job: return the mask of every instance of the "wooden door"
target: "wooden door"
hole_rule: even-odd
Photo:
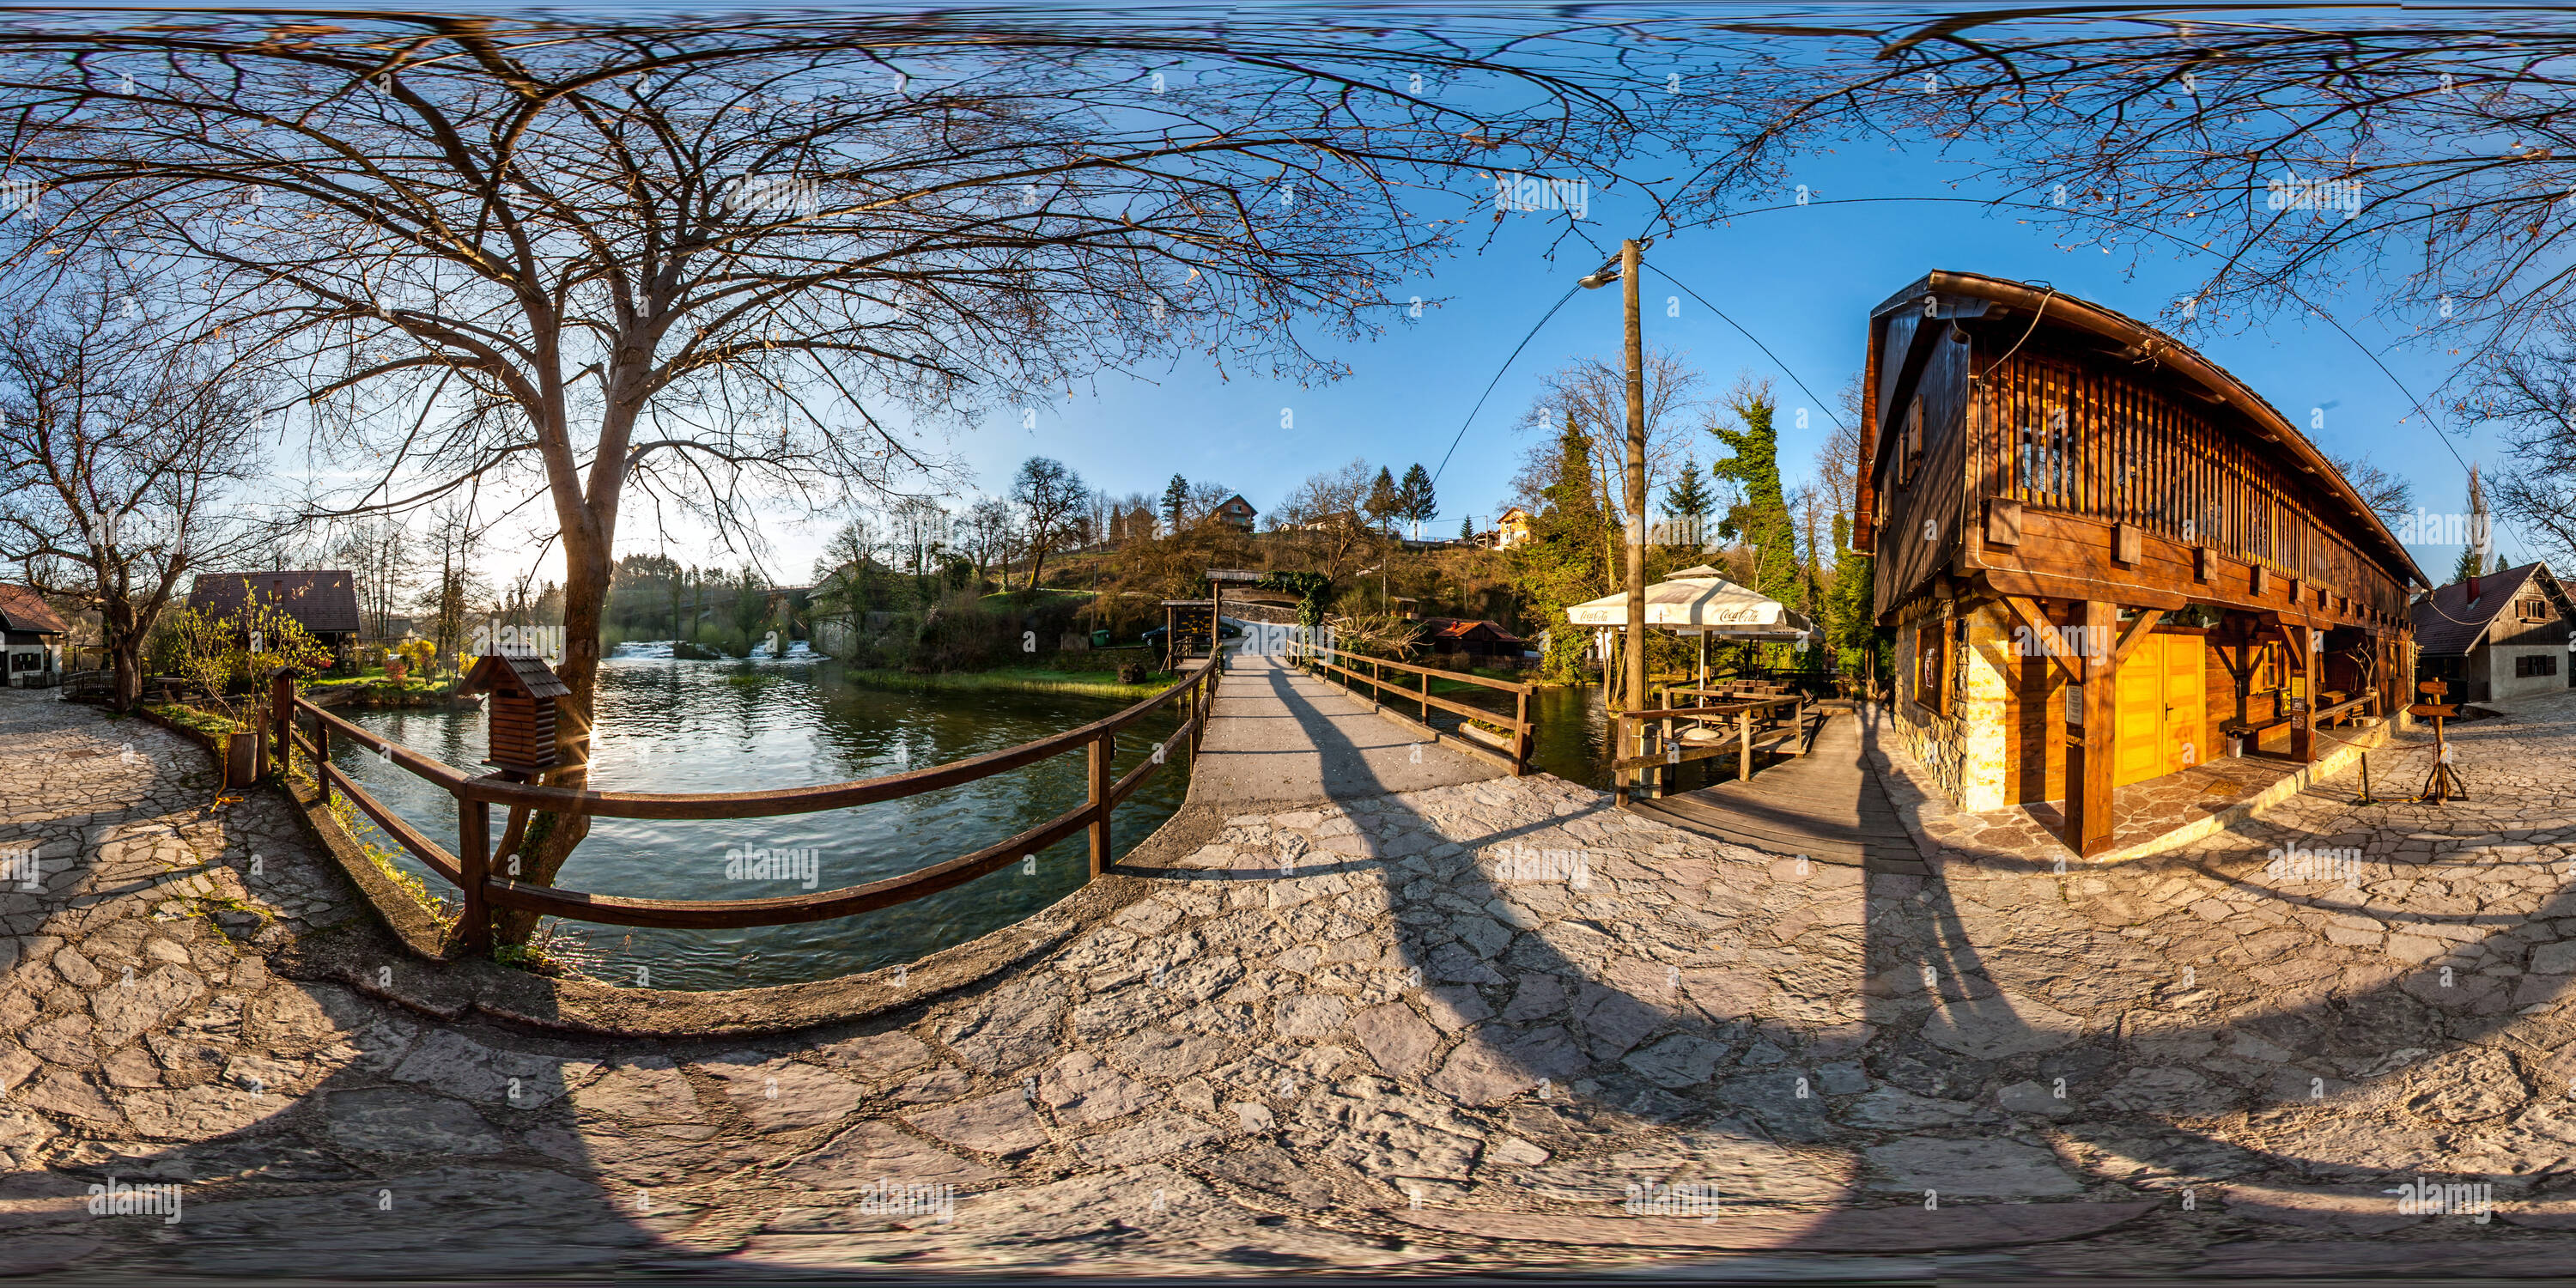
[[[2203,638],[2195,634],[2156,634],[2147,636],[2120,669],[2115,686],[2117,716],[2114,785],[2119,786],[2165,775],[2208,759],[2207,749],[2198,746],[2204,725]]]

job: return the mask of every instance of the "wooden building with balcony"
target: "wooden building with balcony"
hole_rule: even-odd
[[[2085,855],[2110,848],[2116,789],[2230,755],[2263,754],[2314,761],[2319,721],[2389,719],[2409,697],[2409,587],[2427,582],[2404,548],[2335,466],[2265,399],[2188,347],[2133,319],[2042,286],[1973,274],[1934,272],[1880,304],[1870,319],[1854,549],[1876,555],[1875,614],[1896,636],[1892,723],[1962,811],[2062,800],[2066,844]]]

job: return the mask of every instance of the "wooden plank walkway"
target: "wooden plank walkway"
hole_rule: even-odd
[[[1780,855],[1795,855],[1892,874],[1928,875],[1915,840],[1897,814],[1877,776],[1864,760],[1856,712],[1829,710],[1807,754],[1757,769],[1751,778],[1629,803],[1631,810],[1686,831]]]

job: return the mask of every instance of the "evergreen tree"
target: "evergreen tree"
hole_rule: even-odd
[[[1767,382],[1740,381],[1724,402],[1742,424],[1736,429],[1712,422],[1709,431],[1733,454],[1712,464],[1712,476],[1741,486],[1745,499],[1724,517],[1718,532],[1727,539],[1745,541],[1753,547],[1756,561],[1754,590],[1785,603],[1797,603],[1799,568],[1794,529],[1780,482],[1774,421],[1777,406]]]
[[[1184,477],[1176,473],[1170,480],[1162,496],[1163,517],[1167,531],[1177,533],[1183,528],[1186,514],[1189,487]]]
[[[1462,517],[1461,540],[1472,544],[1475,538],[1475,531],[1472,516]]]
[[[1847,515],[1837,511],[1831,524],[1836,554],[1822,620],[1817,624],[1825,630],[1838,672],[1864,675],[1868,666],[1868,650],[1876,631],[1872,619],[1873,583],[1873,556],[1848,549],[1853,528]]]
[[[1363,504],[1365,514],[1372,522],[1391,529],[1395,520],[1402,515],[1404,501],[1389,469],[1381,467]]]
[[[2468,495],[2471,528],[2451,581],[2460,583],[2483,572],[2492,520],[2477,467],[2472,465],[2469,472]]]
[[[1688,521],[1684,541],[1677,543],[1703,547],[1707,542],[1706,523],[1716,501],[1704,478],[1694,455],[1686,457],[1686,464],[1678,481],[1668,488],[1664,501],[1664,512],[1668,518]]]
[[[1548,676],[1567,680],[1579,674],[1581,657],[1591,642],[1591,631],[1574,629],[1564,621],[1566,607],[1601,596],[1613,589],[1608,526],[1600,505],[1587,441],[1570,412],[1543,471],[1537,513],[1532,516],[1532,540],[1512,550],[1518,582],[1525,589],[1532,616],[1549,630],[1549,644],[1543,664]]]
[[[1428,472],[1417,462],[1409,467],[1398,489],[1400,517],[1418,526],[1436,517],[1438,510],[1433,482]]]

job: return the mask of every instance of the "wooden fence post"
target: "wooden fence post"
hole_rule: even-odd
[[[1529,713],[1529,694],[1526,689],[1516,691],[1515,735],[1513,773],[1516,777],[1525,775],[1532,740]]]
[[[1739,781],[1748,781],[1752,771],[1752,711],[1749,707],[1738,714],[1739,736]]]
[[[1097,879],[1111,859],[1111,763],[1114,741],[1113,734],[1095,739],[1088,744],[1088,799],[1094,815],[1089,830],[1090,877]]]
[[[291,743],[295,694],[295,676],[291,669],[281,668],[273,675],[270,692],[271,718],[271,736],[275,742],[277,771],[282,781],[290,776],[292,762]]]
[[[458,795],[460,888],[462,901],[458,930],[463,951],[470,957],[488,956],[491,950],[491,921],[485,892],[490,870],[490,818],[488,802]]]

